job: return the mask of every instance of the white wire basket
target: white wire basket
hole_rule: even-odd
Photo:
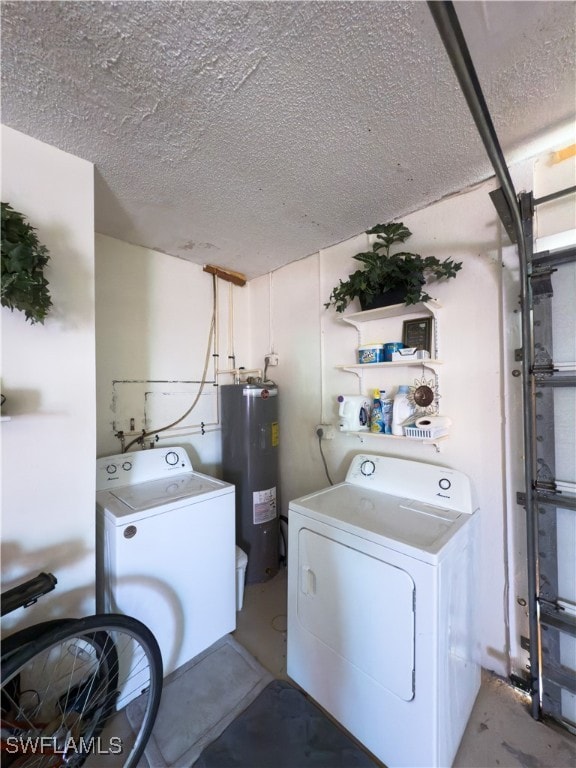
[[[447,435],[449,430],[445,427],[436,426],[436,427],[425,428],[411,427],[404,427],[404,433],[406,437],[422,439],[431,439],[441,437]]]

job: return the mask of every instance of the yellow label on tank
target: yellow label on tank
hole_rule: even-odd
[[[277,447],[279,443],[279,422],[271,422],[271,443],[272,447]]]

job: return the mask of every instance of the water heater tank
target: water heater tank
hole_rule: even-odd
[[[277,573],[279,565],[279,541],[278,454],[279,447],[278,400],[278,390],[275,385],[251,384],[220,385],[222,440],[222,475],[224,480],[236,486],[236,543],[248,556],[246,583],[265,582]]]

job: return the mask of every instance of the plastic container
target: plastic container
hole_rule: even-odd
[[[383,344],[383,362],[392,362],[392,357],[393,353],[403,348],[404,348],[404,344],[400,342],[391,342]]]
[[[400,385],[394,399],[392,417],[392,434],[398,436],[404,435],[404,423],[414,412],[414,408],[408,400],[409,385]]]
[[[358,362],[361,364],[380,363],[384,361],[384,345],[381,343],[374,343],[363,345],[358,347]]]
[[[420,428],[413,426],[404,427],[405,436],[413,438],[426,439],[433,439],[447,435],[449,431],[449,427],[440,427]]]
[[[370,418],[370,431],[373,433],[384,433],[384,427],[382,410],[382,406],[380,398],[380,390],[375,389],[373,393],[373,403]]]
[[[385,399],[384,396],[385,392],[381,391],[382,418],[383,428],[383,433],[390,435],[392,434],[393,400],[389,398]]]
[[[423,350],[413,347],[411,348],[405,347],[392,353],[392,362],[407,362],[426,359],[430,359],[430,354],[427,350]]]
[[[236,545],[236,610],[239,611],[243,608],[243,598],[247,563],[248,559],[246,553]]]

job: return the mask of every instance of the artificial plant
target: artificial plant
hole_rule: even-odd
[[[391,255],[390,250],[393,245],[405,242],[413,233],[401,222],[396,223],[379,224],[365,232],[369,235],[377,235],[371,250],[356,254],[353,258],[361,262],[364,266],[348,276],[348,279],[340,282],[332,291],[326,308],[333,304],[337,312],[343,312],[353,299],[359,298],[363,309],[367,308],[378,296],[390,294],[391,303],[404,303],[408,305],[431,300],[424,287],[429,282],[455,277],[462,266],[462,262],[456,262],[448,258],[442,261],[433,256],[423,257],[417,254],[401,251]],[[380,305],[387,304],[385,299]]]
[[[39,242],[35,229],[28,223],[23,215],[12,208],[10,204],[1,202],[1,286],[0,290],[1,304],[12,310],[16,309],[25,313],[25,318],[32,323],[43,323],[52,304],[47,281],[44,275],[44,269],[48,263],[50,256],[47,248]]]

